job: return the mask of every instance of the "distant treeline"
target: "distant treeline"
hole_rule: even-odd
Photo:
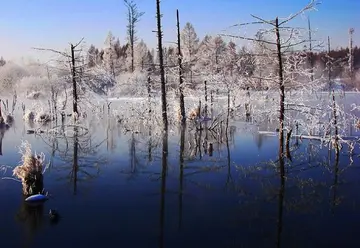
[[[331,58],[332,66],[332,77],[343,77],[346,73],[348,67],[349,59],[349,48],[342,48],[334,50],[330,50],[330,54],[326,51],[319,52],[311,54],[308,54],[309,58],[312,60],[312,64],[319,67],[320,68],[326,68],[326,65],[329,60],[329,56]],[[354,66],[355,72],[360,68],[360,48],[356,46],[353,49]]]

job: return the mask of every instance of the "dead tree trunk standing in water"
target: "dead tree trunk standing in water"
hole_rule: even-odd
[[[353,36],[354,30],[355,29],[351,28],[349,30],[349,71],[351,82],[352,83],[354,83],[355,78],[354,71],[354,65],[353,48]]]
[[[162,113],[163,127],[165,132],[169,131],[168,130],[167,106],[166,91],[165,73],[164,66],[163,50],[162,41],[161,19],[160,2],[160,0],[156,0],[156,4],[157,12],[156,17],[157,15],[157,28],[158,44],[158,48],[159,62],[160,70],[161,90],[162,109]]]
[[[77,90],[76,75],[75,58],[75,51],[76,45],[75,47],[72,43],[71,45],[71,52],[72,76],[73,95],[73,115],[74,113],[76,117],[78,114],[78,101]]]
[[[339,139],[338,134],[337,115],[337,108],[336,103],[335,92],[333,88],[332,90],[332,81],[331,83],[332,77],[331,73],[332,69],[332,63],[330,55],[331,48],[330,43],[330,39],[328,36],[328,42],[327,67],[328,72],[329,90],[329,94],[331,89],[332,113],[332,122],[334,129],[334,140],[333,147],[335,148],[335,152],[336,154],[339,153],[339,145],[338,143]]]
[[[179,13],[178,9],[177,11],[177,39],[178,53],[178,57],[179,77],[179,85],[180,103],[181,119],[181,123],[185,123],[186,121],[185,105],[184,100],[183,88],[184,86],[183,81],[183,77],[182,58],[180,32]]]
[[[150,76],[148,76],[147,81],[147,86],[148,100],[149,110],[148,108],[149,117],[150,119],[152,110],[151,107],[151,80]]]
[[[333,112],[333,116],[334,134],[334,147],[337,154],[339,151],[339,145],[338,143],[339,139],[338,134],[337,117],[336,103],[335,94],[334,90],[332,90],[332,96]]]
[[[329,94],[330,92],[332,87],[331,74],[331,60],[330,56],[331,48],[330,42],[330,38],[328,35],[328,47],[327,62],[326,67],[327,65],[328,74],[328,78],[329,90]]]
[[[278,16],[275,20],[276,45],[277,49],[278,69],[278,78],[280,99],[279,104],[279,150],[278,154],[279,158],[280,176],[281,184],[279,192],[279,210],[277,222],[278,222],[277,242],[277,246],[280,247],[281,240],[282,226],[282,220],[283,204],[285,185],[284,187],[285,179],[285,170],[284,155],[283,157],[284,151],[284,120],[285,114],[284,116],[285,109],[284,105],[285,101],[285,92],[283,72],[283,63],[282,58],[281,43]],[[290,139],[291,132],[287,139]]]
[[[214,101],[213,96],[213,90],[211,90],[210,93],[210,106],[211,110],[210,108],[211,116],[212,120],[213,118],[213,99]]]
[[[314,76],[313,73],[314,69],[313,56],[312,39],[311,26],[310,22],[310,18],[308,18],[308,27],[309,43],[309,56],[310,72],[311,82],[315,81],[314,80]]]
[[[208,113],[208,102],[207,87],[207,81],[204,81],[204,87],[205,101],[204,112],[204,116],[207,117]]]
[[[4,136],[5,131],[1,130],[0,131],[0,156],[2,156],[3,155],[2,150],[2,144]]]
[[[149,115],[148,118],[149,123],[148,126],[149,126],[148,133],[149,140],[148,141],[148,162],[150,163],[152,160],[152,130],[151,125],[152,127],[151,116],[152,109],[151,106],[151,79],[149,74],[147,80],[147,84],[148,102],[148,107],[149,105],[148,114]]]
[[[283,65],[282,58],[281,43],[279,27],[279,23],[278,16],[275,21],[276,44],[277,49],[278,69],[278,76],[279,92],[280,96],[279,107],[279,145],[280,143],[279,150],[279,157],[281,152],[282,155],[283,154],[284,148],[284,116],[285,109],[284,105],[285,99],[285,92],[283,76]]]
[[[224,36],[235,38],[239,38],[245,40],[252,41],[258,43],[270,45],[276,47],[276,52],[277,68],[278,76],[272,80],[277,81],[277,88],[279,92],[280,99],[279,100],[279,140],[280,148],[279,155],[284,153],[284,132],[285,110],[285,82],[288,81],[287,78],[284,78],[284,73],[287,69],[284,64],[291,68],[290,61],[287,61],[285,56],[287,51],[294,50],[294,47],[307,41],[304,40],[298,41],[296,38],[294,41],[294,33],[299,33],[300,31],[296,28],[289,28],[288,23],[297,17],[305,12],[314,8],[317,3],[315,0],[313,0],[302,9],[296,13],[291,15],[286,19],[280,22],[277,16],[275,20],[268,21],[258,17],[252,16],[257,20],[254,22],[239,24],[237,25],[264,24],[271,26],[271,28],[266,32],[275,32],[276,41],[267,40],[264,38],[251,38],[243,36],[223,35]],[[280,28],[284,33],[288,31],[288,35],[284,35],[283,40],[280,36]],[[298,56],[299,63],[303,62],[301,61],[302,56]],[[272,58],[273,50],[269,49],[271,53],[271,60]],[[297,72],[301,74],[302,70]],[[283,62],[283,55],[285,60]],[[290,83],[296,83],[295,81]],[[291,80],[291,74],[290,77]]]

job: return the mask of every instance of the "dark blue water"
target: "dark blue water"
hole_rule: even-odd
[[[291,142],[291,159],[285,159],[285,182],[280,180],[277,137],[262,136],[253,132],[255,128],[243,123],[233,123],[232,134],[218,141],[208,132],[208,143],[214,144],[212,157],[203,146],[206,133],[186,130],[184,145],[184,163],[180,163],[180,150],[181,138],[180,131],[175,128],[169,133],[167,163],[163,164],[162,137],[145,132],[136,134],[124,133],[115,123],[109,131],[106,125],[101,123],[96,124],[89,135],[79,137],[77,160],[78,166],[74,166],[74,137],[54,137],[44,134],[36,136],[25,132],[27,128],[20,120],[4,134],[0,164],[14,167],[21,161],[17,148],[23,140],[28,140],[34,151],[45,152],[47,162],[52,161],[44,176],[45,189],[53,196],[42,207],[32,208],[24,204],[20,183],[10,180],[0,180],[0,242],[2,247],[172,247],[358,247],[357,235],[360,229],[359,158],[355,154],[351,162],[347,146],[343,148],[338,164],[335,163],[334,152],[314,141],[303,140]],[[52,223],[48,216],[49,209],[55,209],[61,214],[58,223]],[[9,168],[2,177],[11,177],[13,169]]]

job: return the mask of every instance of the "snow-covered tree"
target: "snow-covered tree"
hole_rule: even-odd
[[[96,49],[94,45],[91,45],[88,50],[87,57],[87,66],[90,68],[94,67],[96,64],[96,60],[98,55],[99,54],[95,53],[99,51]]]
[[[213,75],[219,73],[224,66],[226,54],[226,44],[221,36],[211,37],[213,36],[205,36],[202,42],[200,43],[199,48],[197,55],[197,61],[198,61],[197,65],[205,74],[209,75],[210,72]]]
[[[137,45],[136,43],[135,51],[135,55],[134,59],[135,63],[135,70],[136,68],[140,71],[149,70],[147,69],[151,68],[153,63],[151,55],[148,48],[146,44],[142,39]]]
[[[226,52],[225,63],[224,71],[228,74],[232,76],[235,72],[236,74],[238,59],[239,61],[239,55],[237,52],[237,47],[235,43],[231,41],[230,41],[227,46]]]
[[[0,67],[5,65],[6,63],[6,62],[2,56],[0,59]]]
[[[187,22],[185,26],[181,32],[181,36],[183,63],[183,69],[185,73],[189,75],[189,82],[192,83],[193,79],[193,66],[195,62],[196,56],[197,51],[199,46],[199,39],[196,33],[195,29],[191,23]]]
[[[117,38],[116,41],[115,40],[113,47],[114,45],[114,49],[116,54],[116,59],[119,59],[122,55],[122,49],[119,38]]]
[[[107,71],[113,75],[114,78],[115,76],[115,69],[116,57],[117,57],[114,45],[115,44],[114,39],[115,41],[114,37],[110,30],[104,44],[105,45],[103,51],[104,51],[103,58],[103,62],[105,67]]]
[[[140,19],[144,14],[144,12],[139,12],[137,5],[133,0],[124,0],[124,3],[128,11],[127,16],[128,25],[127,26],[127,31],[129,47],[130,67],[130,71],[132,72],[135,70],[134,59],[135,48],[135,44],[137,40],[136,33],[136,25],[140,20]]]

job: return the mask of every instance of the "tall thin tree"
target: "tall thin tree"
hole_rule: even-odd
[[[131,62],[131,66],[130,68],[131,72],[134,72],[134,50],[135,44],[137,40],[136,33],[136,25],[140,20],[140,19],[144,14],[146,12],[139,12],[137,5],[133,0],[124,0],[124,3],[128,11],[127,16],[128,25],[127,26],[127,31],[128,39],[130,50]]]
[[[157,14],[156,13],[157,21],[157,26],[158,46],[159,64],[160,70],[161,90],[162,110],[163,127],[165,132],[169,131],[168,130],[167,106],[166,91],[165,73],[164,66],[163,50],[162,41],[162,35],[163,37],[161,26],[161,17],[160,4],[160,0],[156,0],[156,4]]]
[[[350,78],[353,83],[354,80],[354,63],[353,46],[353,38],[354,28],[350,28],[349,31],[349,70]]]
[[[180,28],[179,16],[179,12],[177,9],[177,39],[178,53],[178,57],[179,77],[179,87],[180,101],[181,121],[183,123],[187,122],[186,121],[185,108],[184,100],[183,87],[184,87],[183,82],[183,76],[182,57],[181,47]]]
[[[310,72],[311,82],[314,81],[314,77],[313,73],[314,69],[313,54],[312,40],[312,36],[311,27],[310,18],[308,18],[308,28],[309,44],[309,56]]]
[[[76,45],[75,47],[72,43],[71,45],[71,62],[72,66],[71,69],[72,73],[72,77],[73,95],[73,112],[74,114],[78,114],[78,98],[77,91],[76,74],[75,57],[75,51]]]

